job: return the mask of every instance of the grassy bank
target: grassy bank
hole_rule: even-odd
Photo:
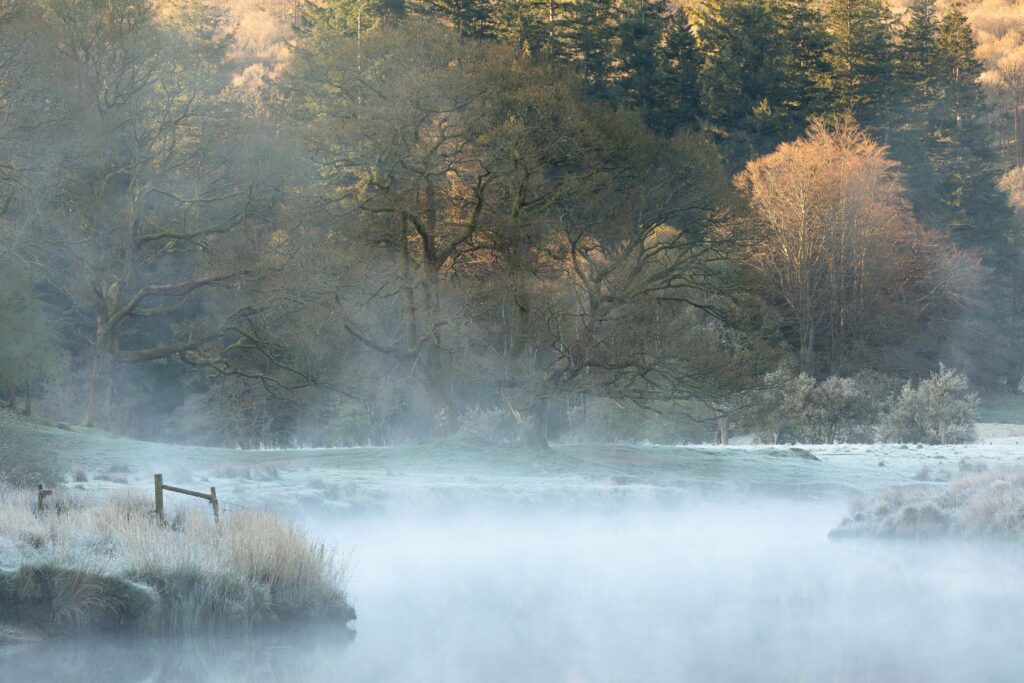
[[[48,632],[81,632],[103,630],[161,633],[187,633],[217,629],[249,629],[285,620],[326,620],[343,626],[356,616],[344,596],[344,568],[323,545],[310,541],[299,528],[264,513],[243,512],[226,516],[219,525],[200,512],[183,512],[167,523],[158,522],[144,500],[122,495],[98,504],[87,504],[65,493],[57,495],[40,515],[34,512],[35,495],[30,491],[0,485],[0,619],[10,626]]]
[[[228,461],[239,452],[234,450],[202,448],[145,442],[115,436],[99,430],[68,426],[59,427],[0,408],[0,475],[9,483],[32,485],[37,483],[54,484],[67,480],[71,472],[77,468],[92,470],[110,469],[115,471],[130,468],[155,472],[153,468],[170,460],[185,468],[195,468]]]
[[[854,504],[850,514],[832,534],[836,537],[864,536],[926,538],[938,537],[1024,539],[1024,467],[1001,467],[987,471],[968,472],[953,479],[948,486],[917,485],[888,488]]]

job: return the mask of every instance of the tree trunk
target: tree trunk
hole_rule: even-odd
[[[101,323],[98,327],[89,382],[89,391],[85,415],[81,424],[86,427],[95,426],[98,409],[105,395],[107,400],[103,401],[109,409],[109,398],[112,375],[113,354],[111,346],[111,340],[105,325]]]
[[[1016,167],[1024,167],[1024,115],[1022,115],[1022,107],[1024,107],[1024,100],[1018,97],[1014,104],[1014,118],[1016,162]]]
[[[720,416],[717,421],[716,432],[716,443],[719,445],[728,445],[729,441],[729,437],[728,418],[724,416]]]
[[[403,284],[404,312],[406,328],[406,343],[408,352],[414,350],[419,342],[418,310],[415,291],[416,285],[414,277],[411,256],[409,252],[409,232],[407,220],[403,219],[400,236],[400,265]]]
[[[433,436],[438,437],[448,436],[456,431],[457,424],[454,411],[454,404],[451,392],[450,378],[436,376],[434,380],[426,383],[426,387],[428,392],[433,413]]]
[[[526,425],[526,430],[523,436],[527,446],[533,449],[541,451],[550,451],[551,449],[548,439],[548,398],[544,397],[539,399],[534,403],[529,412],[529,419]]]
[[[801,345],[799,351],[800,368],[802,372],[810,376],[815,376],[815,333],[813,325],[808,324],[801,331]]]
[[[25,387],[25,405],[23,413],[25,416],[30,417],[32,416],[32,383],[28,382]]]

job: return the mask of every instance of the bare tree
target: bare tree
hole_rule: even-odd
[[[152,5],[126,0],[49,0],[43,3],[37,29],[56,51],[55,68],[67,76],[49,99],[58,102],[62,115],[60,129],[49,129],[32,152],[38,159],[52,159],[51,188],[44,210],[32,218],[34,239],[21,250],[23,257],[38,266],[67,298],[91,311],[95,320],[88,402],[83,422],[90,425],[111,393],[116,365],[166,359],[198,348],[223,334],[223,321],[208,320],[199,302],[206,291],[238,281],[247,271],[244,258],[223,258],[222,247],[237,252],[246,242],[234,233],[258,214],[253,174],[238,150],[247,149],[244,132],[220,95],[226,81],[220,65],[228,43],[216,32],[216,17],[194,3],[183,5],[182,13],[158,17]],[[235,139],[230,146],[221,139],[229,127]]]
[[[953,316],[952,310],[966,303],[968,289],[976,279],[977,260],[960,254],[948,240],[917,225],[906,204],[895,163],[886,157],[885,150],[848,118],[815,121],[803,139],[781,145],[776,152],[750,162],[735,182],[748,196],[763,233],[748,259],[762,278],[766,298],[776,302],[798,348],[801,370],[811,375],[849,372],[854,361],[870,363],[870,351],[902,337],[919,343],[926,326]]]

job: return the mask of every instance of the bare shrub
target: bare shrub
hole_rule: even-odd
[[[766,376],[761,390],[755,394],[746,422],[757,434],[761,441],[770,443],[797,442],[812,443],[873,442],[880,414],[877,382],[863,386],[858,378],[830,377],[820,382],[805,374],[782,368]]]
[[[901,391],[892,410],[883,422],[883,431],[889,441],[912,442],[934,444],[971,443],[976,437],[974,423],[979,405],[977,395],[969,391],[967,377],[961,372],[941,365],[939,371],[919,383],[916,389],[908,382]]]
[[[844,442],[873,442],[873,425],[876,416],[869,398],[854,378],[830,377],[814,386],[807,415],[808,430],[814,441],[827,443]]]
[[[782,443],[790,441],[806,441],[809,433],[808,414],[815,385],[814,379],[803,373],[798,374],[786,368],[781,368],[765,376],[761,390],[755,392],[750,408],[745,420],[754,430],[762,442],[771,443]]]

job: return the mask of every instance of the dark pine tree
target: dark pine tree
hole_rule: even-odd
[[[415,0],[414,4],[423,12],[440,18],[445,22],[449,24],[463,36],[471,38],[487,38],[493,36],[493,28],[491,21],[490,7],[488,0]]]
[[[930,121],[933,132],[928,138],[931,143],[930,155],[941,182],[940,190],[947,209],[950,213],[952,228],[960,243],[985,250],[991,259],[1004,255],[1011,214],[1005,195],[998,187],[999,169],[991,135],[986,120],[990,110],[980,80],[984,67],[976,57],[977,42],[961,6],[958,2],[943,17],[937,27],[936,52],[936,100]]]
[[[566,20],[566,7],[570,4],[570,0],[491,0],[491,20],[496,38],[520,47],[528,54],[549,59],[560,60],[566,59],[563,33]]]
[[[403,17],[406,13],[406,0],[377,0],[369,2],[365,0],[305,0],[302,9],[302,19],[297,23],[302,33],[326,32],[347,35],[356,35],[371,28],[387,17]]]
[[[610,96],[610,84],[613,60],[616,53],[616,32],[617,25],[613,0],[578,0],[567,5],[563,32],[567,56],[577,65],[585,80],[588,94],[593,97],[606,98]]]
[[[617,28],[618,40],[617,59],[619,74],[616,80],[615,100],[620,105],[642,110],[648,116],[660,106],[658,100],[662,91],[661,80],[663,76],[659,57],[667,19],[667,8],[665,0],[630,0],[623,8],[624,12]]]
[[[836,112],[852,112],[859,123],[873,132],[883,141],[887,141],[889,124],[888,116],[894,95],[893,76],[894,71],[893,16],[884,0],[825,0],[822,7],[829,40],[826,53],[830,74],[829,82],[832,107]]]
[[[698,125],[700,106],[699,72],[702,58],[697,46],[693,27],[687,14],[681,10],[677,10],[668,17],[663,44],[659,52],[659,68],[662,74],[658,83],[659,89],[656,108],[650,115],[650,123],[660,133],[670,135],[682,128],[694,128]]]
[[[896,97],[893,102],[891,134],[889,141],[892,155],[900,161],[916,215],[922,223],[931,227],[949,229],[948,215],[944,212],[939,177],[930,159],[935,130],[932,124],[939,86],[937,31],[937,20],[934,0],[915,0],[908,11],[909,15],[897,37],[895,70],[893,78]]]
[[[826,54],[828,39],[822,15],[809,3],[804,0],[773,0],[768,4],[782,31],[780,39],[783,48],[781,53],[783,82],[778,85],[780,89],[778,98],[785,103],[787,110],[785,124],[789,127],[782,132],[786,139],[793,139],[804,132],[808,118],[827,109],[827,85],[829,70]]]
[[[802,133],[810,116],[823,110],[826,68],[825,55],[826,37],[820,15],[800,0],[727,0],[708,5],[703,11],[698,39],[705,57],[701,70],[701,89],[705,125],[719,141],[731,167],[736,170],[749,159],[774,149],[781,141],[795,138]]]

